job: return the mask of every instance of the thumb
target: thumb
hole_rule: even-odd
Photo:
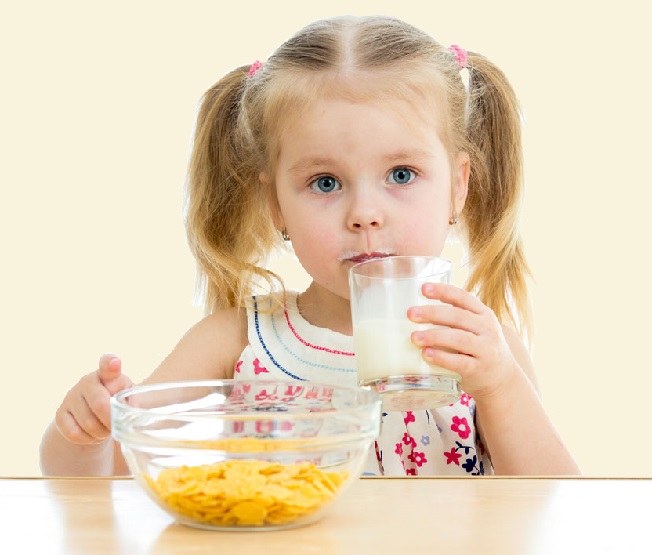
[[[121,372],[121,359],[112,354],[105,354],[100,358],[99,365],[97,372],[99,380],[108,391],[112,395],[120,391],[133,385],[130,379]]]

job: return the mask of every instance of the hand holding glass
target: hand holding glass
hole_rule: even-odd
[[[446,283],[450,282],[451,262],[437,257],[396,256],[362,262],[350,269],[350,284],[353,331],[359,385],[369,386],[380,393],[386,410],[413,410],[438,407],[457,401],[461,395],[459,375],[446,369],[429,364],[422,357],[421,349],[411,342],[412,331],[433,328],[432,324],[423,324],[410,321],[407,316],[408,307],[441,303],[424,297],[420,291],[424,283]]]

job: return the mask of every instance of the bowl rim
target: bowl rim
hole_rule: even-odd
[[[332,412],[336,412],[341,415],[357,412],[365,408],[369,408],[381,403],[380,395],[368,386],[352,386],[304,380],[254,380],[243,380],[231,378],[223,379],[187,380],[180,381],[139,384],[122,390],[110,397],[110,404],[122,412],[128,412],[132,414],[146,414],[154,416],[162,416],[173,417],[188,415],[198,418],[216,415],[216,411],[197,412],[193,411],[180,411],[171,413],[163,408],[143,408],[130,405],[125,402],[125,398],[135,394],[175,389],[198,387],[211,387],[223,385],[251,384],[259,386],[264,384],[285,385],[291,384],[306,386],[325,387],[353,393],[363,393],[367,398],[364,402],[345,408],[331,408],[320,411],[289,413],[294,418],[312,418]],[[252,416],[263,417],[267,420],[280,419],[287,419],[288,412],[282,411],[277,413],[271,412],[260,413],[255,411],[251,411]],[[225,418],[242,418],[244,413],[225,413],[219,415]]]

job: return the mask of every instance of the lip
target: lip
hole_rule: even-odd
[[[363,253],[347,258],[346,261],[357,263],[365,262],[369,260],[391,257],[393,255],[385,253],[379,252],[371,252],[369,253]]]

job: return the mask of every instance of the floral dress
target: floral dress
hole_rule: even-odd
[[[248,343],[235,365],[234,374],[235,379],[305,380],[336,385],[356,386],[356,368],[352,337],[312,325],[301,316],[297,307],[297,292],[287,292],[285,307],[274,311],[271,296],[252,297],[247,308],[248,326]],[[369,456],[364,475],[400,476],[411,475],[441,475],[476,476],[493,473],[492,467],[475,425],[475,401],[464,392],[459,401],[448,406],[404,412],[383,412],[380,433]]]

